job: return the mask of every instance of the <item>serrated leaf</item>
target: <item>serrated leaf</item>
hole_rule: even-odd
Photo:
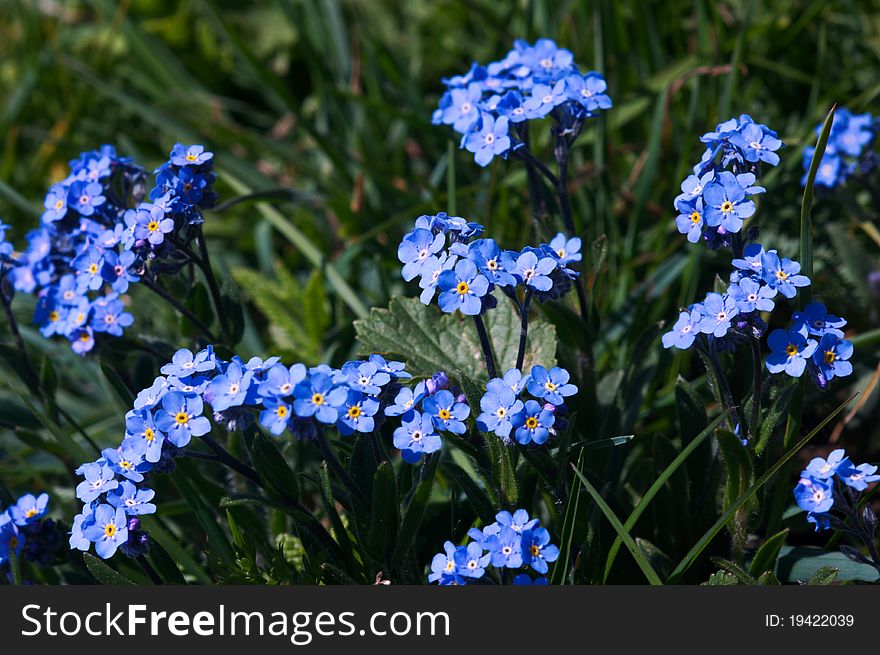
[[[709,580],[701,584],[705,586],[729,586],[738,584],[737,578],[733,575],[725,571],[718,571],[710,576]]]
[[[83,553],[83,559],[85,564],[89,571],[100,584],[107,585],[134,585],[135,583],[112,568],[100,559],[89,553]]]
[[[758,581],[744,569],[737,564],[729,560],[718,557],[712,557],[710,560],[720,568],[734,576],[739,584],[748,585],[755,585]]]
[[[417,298],[394,297],[387,308],[373,308],[368,318],[355,321],[354,325],[364,352],[401,355],[407,360],[408,368],[413,374],[428,376],[439,370],[451,372],[460,371],[477,382],[487,379],[482,351],[472,320],[458,314],[442,314],[436,307],[423,305]],[[484,321],[491,340],[499,373],[515,365],[520,336],[520,319],[515,309],[507,298],[498,299],[498,307],[485,313]],[[553,325],[536,315],[530,320],[528,342],[523,368],[539,364],[549,367],[555,364],[556,337]]]

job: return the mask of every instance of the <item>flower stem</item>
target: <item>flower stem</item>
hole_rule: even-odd
[[[0,295],[2,298],[2,302],[11,332],[21,357],[23,368],[24,377],[29,378],[32,387],[42,395],[41,389],[40,380],[26,350],[24,341],[20,332],[13,311],[12,313],[11,302],[1,290]]]
[[[222,296],[216,279],[212,269],[207,245],[201,225],[197,234],[197,241],[201,258],[202,264],[201,268],[205,276],[216,311],[224,342],[230,346],[235,346],[231,341],[231,334],[227,324],[226,315],[223,307]]]
[[[528,329],[529,308],[533,292],[529,288],[526,292],[523,303],[520,310],[521,316],[521,327],[518,351],[516,363],[516,369],[521,370],[524,362],[525,352],[527,343]]]
[[[497,374],[494,357],[492,351],[491,344],[481,315],[473,315],[474,322],[483,352],[487,371],[490,379],[496,378]]]
[[[261,488],[266,489],[258,473],[249,466],[231,454],[221,445],[211,437],[208,434],[198,437],[212,450],[216,453],[219,461],[242,475]]]
[[[753,386],[750,418],[747,438],[754,439],[758,429],[758,424],[763,390],[761,376],[762,378],[760,343],[758,339],[750,335],[749,338],[752,353],[753,373]]]

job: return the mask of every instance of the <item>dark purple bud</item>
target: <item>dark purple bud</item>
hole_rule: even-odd
[[[128,521],[127,527],[129,531],[136,531],[140,529],[141,522],[139,518],[135,517],[130,517]]]

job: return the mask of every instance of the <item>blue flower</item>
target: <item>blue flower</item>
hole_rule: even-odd
[[[115,508],[105,504],[101,504],[95,509],[92,524],[84,530],[85,537],[95,544],[97,554],[104,559],[108,559],[114,555],[119,547],[126,543],[128,536],[128,528],[124,510],[120,508]]]
[[[523,105],[527,119],[535,119],[542,118],[548,115],[553,109],[567,100],[568,96],[566,92],[566,80],[560,80],[552,87],[545,84],[537,84],[531,88],[531,96],[524,101]]]
[[[704,225],[703,210],[703,198],[698,198],[691,203],[679,207],[680,214],[676,219],[676,226],[679,232],[687,235],[687,240],[691,243],[697,243],[700,239],[702,235]]]
[[[550,585],[546,577],[541,577],[533,579],[528,573],[522,573],[516,575],[513,580],[513,585],[518,586],[527,586],[531,585],[538,586],[543,586]]]
[[[661,339],[664,348],[669,348],[673,347],[681,349],[685,349],[690,348],[696,337],[700,332],[700,327],[703,316],[701,312],[697,309],[692,309],[689,311],[684,311],[680,312],[679,317],[670,332],[664,334]]]
[[[180,392],[172,391],[162,398],[162,408],[155,416],[156,425],[167,437],[170,442],[179,448],[186,447],[193,436],[198,437],[207,434],[211,429],[209,420],[202,415],[203,409],[203,403],[200,396],[187,396]]]
[[[740,231],[744,219],[753,215],[755,211],[755,205],[753,201],[747,199],[743,188],[732,173],[722,170],[714,180],[707,184],[703,192],[703,198],[706,224],[711,227],[722,226],[726,231],[735,233]]]
[[[783,371],[793,377],[800,377],[803,373],[807,363],[816,349],[818,344],[813,340],[808,340],[804,330],[795,329],[788,331],[776,328],[768,337],[768,344],[772,351],[766,360],[766,366],[770,373],[776,374]]]
[[[96,209],[104,204],[106,199],[103,194],[103,189],[102,185],[96,182],[76,181],[69,186],[67,204],[83,216],[91,216],[95,213]]]
[[[853,353],[853,346],[852,342],[842,339],[832,332],[828,332],[822,336],[813,355],[814,363],[826,380],[830,380],[836,377],[844,377],[850,375],[853,370],[852,364],[848,361]]]
[[[502,378],[494,378],[487,383],[487,390],[497,393],[504,389],[510,389],[518,396],[526,387],[531,379],[530,375],[524,375],[519,369],[511,368],[505,372]]]
[[[85,479],[76,486],[76,497],[85,503],[88,503],[98,498],[102,494],[111,491],[117,487],[119,483],[115,478],[114,472],[106,465],[102,463],[97,462],[87,464],[78,470],[78,474],[83,475]]]
[[[579,390],[576,386],[569,383],[570,376],[567,370],[560,367],[554,367],[549,370],[540,365],[536,365],[531,368],[530,379],[527,386],[530,393],[535,396],[555,405],[561,405],[564,401],[564,397],[574,395]]]
[[[449,390],[441,390],[434,395],[424,399],[422,405],[424,412],[432,418],[437,429],[459,434],[464,434],[466,430],[464,420],[470,415],[470,408],[466,403],[458,402]]]
[[[749,313],[755,311],[767,312],[772,311],[775,305],[772,299],[776,296],[777,291],[767,285],[763,285],[751,278],[742,278],[738,283],[730,285],[727,293],[734,299],[738,311],[742,313]]]
[[[296,386],[306,378],[307,373],[306,367],[302,364],[296,364],[288,368],[281,364],[275,364],[267,371],[265,379],[259,383],[258,390],[259,395],[265,398],[273,397],[284,398],[292,396]]]
[[[847,459],[837,470],[838,477],[848,486],[858,491],[862,491],[866,490],[869,484],[880,480],[880,475],[876,475],[879,467],[865,463],[855,466]]]
[[[190,165],[197,166],[203,164],[212,159],[213,153],[205,151],[205,148],[201,145],[197,145],[185,146],[180,143],[176,143],[171,150],[170,159],[171,163],[177,166],[185,166]]]
[[[378,395],[384,386],[390,382],[391,377],[388,373],[379,370],[378,364],[371,362],[355,362],[347,362],[342,368],[342,372],[346,377],[347,383],[349,387],[368,395]]]
[[[416,228],[405,236],[398,248],[397,254],[399,260],[403,263],[402,276],[405,281],[409,281],[422,274],[425,266],[429,258],[442,250],[445,244],[445,235],[441,233],[434,234],[429,230],[422,228]]]
[[[449,313],[459,310],[465,315],[476,315],[480,313],[482,308],[481,298],[488,292],[488,282],[485,276],[479,274],[475,265],[469,260],[463,260],[458,262],[453,270],[446,270],[441,272],[437,281],[437,285],[441,292],[437,301],[442,311]]]
[[[827,333],[831,333],[839,337],[843,337],[843,333],[839,330],[846,325],[847,321],[842,318],[828,314],[825,305],[820,302],[811,302],[800,312],[795,312],[792,317],[794,322],[802,323],[811,335],[819,336],[823,336]]]
[[[586,111],[591,113],[599,109],[606,110],[612,108],[612,102],[607,93],[607,84],[604,78],[596,72],[590,72],[583,76],[576,74],[566,76],[564,80],[567,88],[567,97],[579,103]]]
[[[509,511],[504,510],[496,514],[495,518],[498,525],[502,528],[509,528],[515,532],[520,533],[526,530],[532,530],[538,523],[538,519],[530,519],[528,512],[524,509],[518,509],[511,514]]]
[[[545,574],[548,570],[548,564],[556,561],[559,555],[558,547],[550,543],[550,534],[543,526],[538,528],[524,531],[521,539],[522,558],[524,565],[529,566],[538,573]]]
[[[13,552],[16,557],[20,556],[22,550],[25,545],[26,537],[24,533],[9,518],[5,511],[0,517],[0,566],[5,565],[10,558]]]
[[[544,408],[536,400],[527,400],[522,410],[513,416],[512,423],[516,429],[515,436],[518,443],[525,445],[530,443],[543,444],[548,440],[555,418],[554,413]]]
[[[316,373],[297,385],[294,390],[294,411],[300,418],[308,418],[314,415],[318,421],[325,424],[333,424],[337,422],[339,415],[339,410],[345,402],[349,391],[346,387],[336,385],[331,377],[325,373]]]
[[[426,386],[424,382],[419,382],[414,389],[407,387],[401,387],[394,399],[394,403],[386,407],[384,411],[386,416],[406,416],[409,412],[414,410],[417,405],[426,395]]]
[[[780,259],[774,251],[763,253],[761,260],[763,280],[771,287],[787,298],[793,298],[797,293],[796,288],[807,286],[811,283],[808,277],[800,274],[800,264],[787,258]]]
[[[259,420],[260,424],[267,428],[273,434],[277,436],[283,433],[288,427],[292,413],[292,406],[278,398],[264,398],[263,403],[264,409],[260,412]]]
[[[772,131],[766,130],[754,122],[747,124],[740,130],[730,136],[730,142],[741,150],[746,161],[753,162],[762,161],[774,166],[778,164],[780,160],[776,152],[783,144]]]
[[[440,256],[431,256],[425,261],[420,278],[419,285],[422,290],[420,296],[420,300],[423,304],[427,305],[431,303],[437,288],[437,282],[440,274],[445,270],[451,270],[458,261],[458,257],[441,252]]]
[[[379,370],[388,374],[395,379],[406,379],[413,378],[411,374],[405,370],[406,364],[400,361],[388,361],[379,354],[371,354],[368,358],[369,362],[376,364]]]
[[[508,134],[508,120],[506,116],[502,116],[496,119],[490,114],[483,112],[479,122],[475,127],[464,139],[465,148],[475,154],[475,160],[477,164],[484,167],[489,164],[495,156],[504,154],[511,148],[511,140]]]
[[[708,294],[702,304],[698,306],[703,317],[700,323],[701,332],[720,338],[726,335],[731,326],[732,319],[739,313],[734,298],[727,294],[722,295],[714,292]]]
[[[149,243],[153,246],[157,246],[163,243],[166,234],[173,232],[175,227],[174,219],[166,217],[162,208],[148,203],[141,203],[133,212],[133,233],[135,238]]]
[[[511,420],[516,414],[523,410],[524,406],[511,389],[501,389],[499,392],[489,391],[481,398],[480,405],[482,412],[477,419],[477,427],[483,432],[493,432],[502,439],[507,440],[513,427]]]
[[[836,449],[829,454],[827,460],[821,457],[813,458],[801,474],[801,478],[824,479],[832,478],[840,467],[845,465],[849,465],[850,461],[845,455],[844,449]]]
[[[205,390],[205,398],[211,405],[215,412],[222,411],[244,404],[253,383],[253,371],[245,370],[238,362],[232,361],[224,373],[213,378]]]
[[[150,502],[155,497],[155,492],[150,489],[137,487],[131,482],[127,481],[123,481],[119,487],[107,495],[107,502],[114,507],[122,509],[127,515],[138,516],[156,513],[156,505]]]
[[[444,553],[440,553],[434,556],[431,565],[431,572],[428,577],[428,582],[436,582],[441,585],[458,585],[465,584],[465,581],[459,572],[455,560],[456,552],[460,549],[466,551],[465,547],[457,547],[450,541],[444,542]]]
[[[483,547],[489,551],[491,564],[496,567],[517,569],[521,567],[523,563],[522,552],[522,541],[521,534],[509,528],[505,527],[496,534],[490,536],[485,540]]]
[[[122,336],[123,328],[133,325],[134,319],[132,315],[124,311],[124,306],[122,302],[118,300],[111,300],[103,304],[95,304],[95,310],[91,321],[91,325],[95,332],[103,332],[115,336]]]
[[[190,205],[198,205],[202,200],[206,189],[208,185],[208,180],[203,176],[186,167],[178,171],[176,180],[173,189],[182,201]]]
[[[442,446],[441,437],[435,432],[434,423],[431,416],[427,414],[422,414],[414,410],[403,417],[401,426],[395,429],[393,435],[393,445],[400,450],[403,458],[408,463],[416,463],[421,459],[423,454],[428,454],[438,451]]]
[[[160,461],[165,436],[156,426],[152,415],[147,411],[134,410],[126,415],[126,440],[131,439],[142,442],[142,447],[144,458],[147,462],[154,463]]]
[[[93,519],[93,508],[92,504],[86,504],[83,509],[82,513],[75,516],[73,522],[69,540],[69,545],[71,549],[79,550],[85,552],[89,550],[91,543],[84,535],[84,530],[91,526]]]
[[[562,233],[558,233],[548,244],[558,257],[559,264],[564,265],[576,262],[581,261],[582,257],[581,252],[582,242],[580,238],[576,237],[568,237]]]
[[[826,480],[807,477],[802,477],[794,490],[794,495],[797,503],[800,508],[806,511],[820,514],[829,511],[832,507],[834,503],[833,494],[833,482],[830,480]]]
[[[516,278],[530,288],[540,291],[548,291],[552,286],[552,281],[549,275],[557,266],[557,261],[550,257],[543,257],[539,259],[535,252],[528,250],[519,255],[509,270]]]
[[[104,251],[104,266],[102,272],[103,279],[110,284],[114,292],[121,294],[127,291],[131,282],[138,282],[141,278],[134,270],[138,262],[137,256],[134,252],[127,250],[119,254],[112,250]]]
[[[477,267],[490,283],[503,287],[511,287],[516,285],[516,280],[503,266],[501,260],[502,251],[493,239],[479,239],[469,244],[467,256]]]
[[[454,89],[448,92],[448,104],[442,112],[442,123],[450,125],[459,133],[466,133],[479,117],[479,102],[482,96],[481,86],[477,83],[471,83],[466,88]]]
[[[44,206],[46,210],[42,216],[43,222],[52,222],[60,220],[67,214],[68,192],[67,188],[61,183],[57,183],[51,187],[45,199]]]
[[[339,413],[338,428],[341,435],[346,436],[355,432],[366,433],[373,432],[375,425],[374,417],[379,408],[379,402],[373,398],[355,390],[349,390],[347,397]]]
[[[806,517],[807,522],[815,525],[815,531],[821,531],[831,529],[831,523],[829,515],[826,513],[818,513],[809,512]]]
[[[489,565],[491,557],[489,554],[483,554],[483,549],[479,543],[472,542],[465,548],[460,548],[455,551],[453,557],[458,573],[464,577],[476,579],[482,577],[485,573],[485,567]]]
[[[106,449],[102,451],[102,455],[108,467],[116,474],[134,482],[141,482],[144,478],[143,473],[148,472],[152,469],[152,465],[145,460],[145,445],[143,441],[133,440],[124,440],[118,449]]]
[[[103,258],[103,251],[95,247],[89,247],[81,254],[74,259],[71,264],[77,275],[78,287],[81,293],[88,289],[94,291],[99,289],[102,285],[104,281],[101,273],[104,263]]]
[[[31,494],[27,494],[18,499],[16,503],[8,508],[8,512],[13,522],[19,526],[26,526],[39,520],[46,514],[48,507],[49,497],[47,493],[42,493],[38,498]]]
[[[184,377],[199,372],[205,372],[215,370],[216,366],[212,351],[206,349],[201,351],[195,355],[190,351],[186,349],[180,349],[173,355],[171,363],[163,365],[160,370],[162,374],[169,376],[175,376]]]

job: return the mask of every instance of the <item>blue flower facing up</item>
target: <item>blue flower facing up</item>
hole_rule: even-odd
[[[202,415],[203,409],[203,402],[200,396],[187,396],[182,393],[174,391],[164,396],[162,400],[162,410],[155,415],[156,426],[165,434],[170,442],[179,448],[186,447],[193,436],[198,437],[207,434],[211,429],[209,420]]]
[[[438,301],[441,310],[450,313],[460,310],[464,315],[479,315],[482,310],[482,303],[481,298],[487,294],[489,286],[486,277],[479,273],[474,263],[469,260],[462,260],[456,264],[454,270],[446,270],[440,273],[437,285],[441,292]]]
[[[703,200],[705,204],[705,220],[707,225],[711,227],[721,226],[728,232],[735,233],[740,231],[744,220],[755,213],[755,203],[747,198],[745,191],[740,183],[732,173],[723,171],[711,182],[707,185],[703,192]]]
[[[524,404],[512,390],[505,388],[498,391],[488,391],[483,396],[480,403],[482,412],[477,419],[477,427],[484,432],[492,432],[504,440],[508,440],[513,427],[512,418],[524,409]]]
[[[528,566],[538,573],[546,574],[548,570],[548,564],[557,560],[559,555],[558,547],[550,543],[550,534],[543,526],[531,530],[527,530],[522,533],[521,546],[522,558],[524,565]]]
[[[847,458],[841,465],[836,472],[839,477],[847,486],[860,492],[866,490],[869,484],[880,481],[880,475],[876,475],[879,467],[865,463],[855,466]]]
[[[738,312],[745,313],[750,313],[755,311],[768,312],[772,311],[775,305],[773,299],[777,293],[772,287],[763,284],[747,276],[729,287],[728,293],[735,302]]]
[[[385,416],[406,416],[415,409],[418,405],[426,396],[426,386],[424,382],[419,382],[414,389],[407,387],[401,387],[394,399],[394,403],[385,407]]]
[[[798,506],[808,512],[823,513],[831,509],[834,503],[833,494],[833,483],[829,480],[804,477],[799,482],[794,491],[795,498]]]
[[[530,375],[524,375],[519,369],[513,368],[506,371],[502,378],[494,378],[487,383],[487,390],[496,393],[498,393],[504,389],[509,389],[518,396],[527,386],[531,379]]]
[[[793,377],[800,377],[803,373],[809,360],[818,346],[814,340],[808,340],[804,330],[795,329],[788,331],[776,328],[768,337],[768,343],[772,352],[767,356],[766,365],[769,372],[773,374],[784,372]]]
[[[115,474],[111,468],[102,462],[96,462],[87,464],[77,470],[77,474],[81,475],[85,478],[76,488],[76,497],[85,503],[89,503],[97,498],[101,495],[117,488],[119,483],[115,478]]]
[[[126,515],[137,516],[152,514],[156,512],[156,506],[151,502],[156,493],[151,489],[141,488],[136,487],[132,482],[127,481],[123,481],[119,487],[107,495],[107,500],[110,505],[124,511]]]
[[[491,114],[483,112],[475,130],[466,136],[464,140],[464,145],[467,150],[474,153],[476,163],[484,167],[488,165],[495,156],[503,155],[507,153],[511,146],[511,140],[508,134],[508,120],[506,116],[501,116],[496,119]]]
[[[679,317],[670,332],[665,333],[662,337],[662,343],[664,348],[672,348],[687,349],[692,346],[697,336],[701,331],[700,327],[703,316],[699,309],[690,309],[692,310],[680,312]]]
[[[809,334],[820,337],[829,334],[842,338],[844,333],[840,330],[848,323],[845,319],[829,314],[824,304],[820,302],[811,302],[805,307],[803,311],[795,312],[792,317],[794,322],[803,324],[807,329]]]
[[[44,517],[48,508],[49,496],[45,492],[36,497],[31,494],[27,494],[18,499],[18,501],[7,510],[12,521],[19,526],[26,526],[36,522]]]
[[[777,291],[787,298],[793,298],[796,294],[796,288],[807,286],[811,283],[808,277],[800,274],[800,264],[787,258],[780,258],[776,253],[771,251],[763,254],[761,261],[764,281],[773,289]]]
[[[335,424],[339,416],[339,411],[348,397],[348,389],[343,386],[336,385],[330,376],[322,373],[318,373],[311,376],[296,386],[294,392],[295,398],[293,406],[297,416],[304,418],[309,418],[313,416],[322,424]]]
[[[375,425],[374,417],[379,408],[379,402],[373,398],[365,395],[358,391],[352,389],[348,391],[347,397],[339,411],[338,427],[340,434],[347,436],[355,432],[366,433],[373,432]]]
[[[427,414],[422,414],[412,409],[408,414],[404,415],[401,426],[395,429],[393,436],[394,447],[399,449],[405,462],[413,464],[421,460],[423,455],[432,453],[441,449],[442,443],[440,436],[436,433],[433,418]]]
[[[814,352],[813,357],[814,364],[824,379],[829,381],[833,379],[850,375],[853,370],[852,364],[848,361],[854,352],[852,342],[843,339],[835,333],[827,332],[821,338]]]
[[[423,411],[433,420],[435,427],[439,430],[450,432],[456,434],[464,434],[466,430],[465,421],[470,414],[470,408],[466,403],[458,402],[450,391],[444,389],[429,397],[425,398],[422,402]]]
[[[567,370],[560,367],[554,367],[549,370],[540,365],[534,365],[531,370],[527,387],[532,395],[555,405],[560,405],[564,403],[564,398],[575,394],[579,389],[574,385],[569,383],[570,376]]]
[[[281,434],[288,428],[293,412],[292,406],[277,398],[264,398],[262,402],[265,409],[260,413],[259,422],[273,434],[277,436]]]
[[[701,332],[719,338],[725,336],[730,329],[733,318],[739,313],[735,299],[728,294],[721,294],[713,292],[708,294],[699,309],[702,315],[700,324]]]
[[[398,259],[404,264],[402,274],[405,281],[409,281],[422,274],[425,265],[431,255],[436,255],[444,246],[446,241],[444,233],[433,234],[429,229],[417,228],[405,236],[398,249]]]
[[[516,280],[504,267],[501,259],[502,251],[493,239],[480,239],[469,243],[467,256],[477,267],[480,273],[485,276],[488,282],[503,287],[512,287],[516,285]]]
[[[832,478],[840,467],[850,465],[849,459],[845,455],[844,449],[836,449],[830,453],[827,459],[821,457],[817,457],[811,460],[801,475],[802,478],[810,477],[814,479],[825,479]]]
[[[373,362],[350,362],[343,366],[342,371],[347,378],[347,382],[351,388],[355,389],[369,395],[376,395],[380,393],[383,386],[387,385],[391,380],[390,374],[379,369],[379,365]]]
[[[125,512],[122,508],[115,508],[109,505],[101,504],[96,508],[90,526],[83,531],[84,536],[95,545],[96,552],[101,557],[105,559],[113,556],[119,547],[126,543],[128,539],[128,530]]]
[[[515,437],[518,443],[525,445],[532,443],[540,445],[546,442],[549,438],[555,418],[554,413],[545,408],[535,400],[527,400],[522,410],[513,416],[512,423],[515,429]]]
[[[557,266],[557,261],[550,257],[539,257],[532,251],[528,250],[521,253],[511,267],[510,272],[523,284],[532,289],[539,291],[549,291],[553,284],[549,275]]]

